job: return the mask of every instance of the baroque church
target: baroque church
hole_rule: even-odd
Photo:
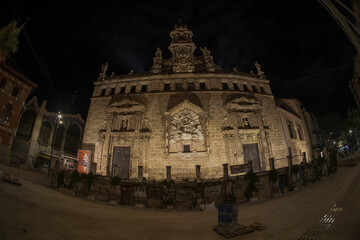
[[[170,178],[175,180],[192,179],[199,175],[204,179],[213,179],[222,178],[224,170],[230,168],[229,175],[236,176],[244,173],[246,169],[252,168],[254,172],[268,171],[271,167],[280,168],[288,166],[287,156],[292,156],[293,164],[298,164],[305,159],[311,160],[312,154],[311,138],[300,101],[293,99],[276,99],[272,93],[269,83],[259,63],[255,63],[255,72],[243,73],[236,70],[226,72],[214,63],[209,49],[200,47],[202,56],[195,56],[193,51],[197,48],[192,40],[193,34],[185,25],[177,24],[170,34],[171,42],[169,48],[171,55],[170,59],[163,58],[162,50],[156,49],[152,69],[148,73],[136,74],[132,72],[125,75],[107,75],[107,63],[103,65],[94,87],[85,128],[82,147],[91,151],[91,160],[98,174],[126,179],[138,179],[161,180]]]

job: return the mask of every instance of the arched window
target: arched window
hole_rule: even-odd
[[[79,146],[81,132],[80,127],[76,124],[71,124],[68,129],[67,131],[64,148],[64,151],[69,153],[76,154]]]
[[[27,140],[30,139],[33,127],[35,121],[36,115],[35,111],[31,109],[29,109],[24,112],[23,113],[20,119],[16,136],[23,139]]]
[[[5,105],[5,108],[2,114],[1,118],[1,122],[4,122],[2,123],[7,124],[9,122],[11,115],[12,108],[12,104],[9,103]]]
[[[41,126],[39,135],[38,140],[39,143],[47,146],[49,142],[49,139],[51,131],[51,125],[48,121],[44,121]]]
[[[55,137],[53,137],[53,148],[57,150],[60,150],[63,136],[64,132],[64,125],[60,125],[55,129],[56,133],[55,131]]]
[[[6,85],[5,90],[5,92],[8,93],[10,93],[13,87],[13,83],[11,82],[10,82]]]
[[[12,92],[12,94],[15,98],[16,97],[19,91],[19,87],[15,87]]]
[[[25,96],[25,91],[26,90],[22,89],[19,94],[18,98],[19,100],[23,100]]]
[[[7,79],[3,78],[0,83],[0,89],[3,89],[6,84],[6,80]]]

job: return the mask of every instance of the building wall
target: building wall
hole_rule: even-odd
[[[41,106],[38,105],[37,98],[34,97],[26,103],[26,108],[23,109],[19,122],[18,127],[11,150],[11,161],[15,163],[19,163],[27,165],[29,167],[33,167],[39,154],[43,156],[62,158],[64,155],[75,159],[78,151],[71,152],[67,151],[65,145],[68,138],[68,128],[74,124],[79,128],[80,134],[75,147],[76,149],[81,148],[82,138],[83,135],[85,122],[78,113],[77,115],[71,114],[62,114],[62,124],[59,124],[58,113],[47,112],[46,107],[46,101],[43,102]],[[34,116],[32,121],[25,121],[32,123],[21,127],[23,119],[28,111],[34,111]],[[63,128],[64,131],[59,142],[60,146],[56,148],[54,142],[56,134],[59,133],[59,128]],[[42,126],[46,123],[49,127],[49,131],[44,140]],[[30,134],[26,136],[20,132],[26,132]]]
[[[185,74],[181,76],[125,76],[96,82],[88,114],[83,141],[83,146],[94,146],[93,162],[97,163],[97,172],[103,175],[113,175],[114,147],[126,146],[131,147],[130,165],[129,170],[131,178],[138,178],[138,166],[142,166],[144,170],[144,177],[152,179],[166,179],[166,166],[171,166],[172,179],[195,178],[195,166],[200,165],[202,178],[220,178],[223,174],[223,164],[235,165],[244,164],[243,145],[256,143],[258,147],[260,166],[260,171],[269,170],[269,158],[279,159],[276,165],[278,168],[287,166],[286,157],[290,146],[296,155],[300,155],[300,151],[309,154],[308,143],[302,118],[294,116],[287,112],[279,110],[271,93],[268,80],[261,80],[250,75],[244,76],[236,73],[222,74]],[[199,117],[204,138],[192,153],[183,153],[170,144],[171,122],[178,113],[186,109],[191,109]],[[266,93],[257,93],[231,89],[227,90],[222,89],[222,82],[227,81],[231,83],[238,82],[240,87],[243,82],[253,85],[263,85]],[[114,123],[113,111],[118,111],[120,115],[130,119],[133,131],[127,132],[115,131],[113,127]],[[287,125],[283,126],[282,121],[290,121],[302,128],[303,140],[291,139],[288,135]],[[205,81],[208,89],[200,91],[199,86],[195,86],[195,91],[186,90],[186,83]],[[183,91],[177,91],[173,85],[170,91],[164,91],[164,84],[179,81],[185,86]],[[122,85],[127,87],[124,95],[117,89],[113,95],[109,95],[112,88],[121,89]],[[132,85],[137,85],[136,93],[129,93]],[[149,85],[146,92],[139,92],[144,84]],[[243,118],[248,118],[249,127],[244,126]],[[142,132],[145,122],[150,132]],[[103,97],[101,93],[101,89],[107,89]],[[294,160],[294,164],[298,163],[300,157]],[[125,111],[134,111],[131,115]]]
[[[9,157],[10,151],[17,125],[19,117],[24,105],[26,99],[32,90],[38,86],[25,78],[19,70],[11,65],[11,61],[7,60],[6,62],[0,62],[0,156],[6,159],[10,158]],[[6,113],[6,106],[10,104],[11,106],[11,111],[7,118],[5,117]]]

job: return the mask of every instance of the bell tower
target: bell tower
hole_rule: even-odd
[[[175,26],[174,30],[170,34],[172,41],[168,49],[172,52],[172,57],[173,71],[178,73],[183,72],[192,72],[195,70],[194,61],[194,51],[196,48],[195,44],[192,41],[193,34],[192,31],[188,30],[187,26],[183,25],[180,20]]]

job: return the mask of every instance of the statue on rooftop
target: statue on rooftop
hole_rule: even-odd
[[[260,78],[261,79],[266,79],[266,77],[264,73],[265,72],[261,70],[261,66],[258,62],[257,60],[255,63],[255,66],[257,70],[257,74]]]
[[[202,48],[200,47],[201,52],[202,50],[203,55],[207,70],[211,72],[214,72],[215,70],[215,65],[213,61],[213,57],[210,54],[210,50],[207,49],[207,47]]]
[[[158,49],[156,50],[155,55],[153,59],[153,65],[151,69],[152,72],[155,73],[159,73],[161,70],[161,66],[163,59],[162,54],[162,50],[161,52],[160,48],[156,48]]]
[[[104,64],[102,64],[101,71],[101,73],[99,73],[99,76],[104,77],[106,77],[106,72],[108,67],[108,63],[107,62]]]

